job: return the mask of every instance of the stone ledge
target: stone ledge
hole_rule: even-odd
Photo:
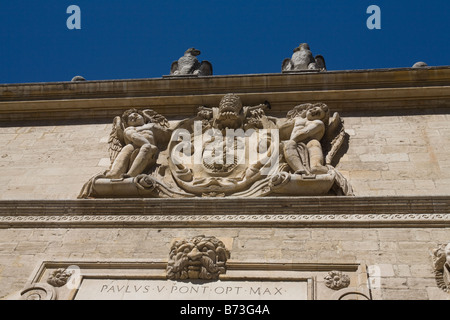
[[[432,196],[430,197],[310,197],[253,198],[249,199],[235,198],[167,199],[107,199],[85,200],[40,200],[0,201],[0,228],[149,228],[185,228],[186,226],[204,228],[227,227],[288,227],[293,228],[316,227],[402,227],[409,228],[450,227],[450,196]]]
[[[12,121],[34,119],[99,119],[111,118],[131,107],[149,107],[168,117],[193,115],[200,105],[217,105],[223,95],[232,92],[240,95],[244,103],[249,105],[262,103],[265,99],[271,102],[273,113],[283,114],[300,102],[310,102],[319,101],[329,104],[336,112],[349,112],[374,110],[383,111],[431,108],[450,108],[450,67],[437,67],[422,69],[395,69],[363,70],[308,73],[215,76],[192,78],[162,78],[148,79],[95,81],[0,85],[0,121]]]
[[[244,92],[266,92],[268,87],[274,88],[278,91],[347,89],[437,86],[448,85],[450,80],[450,66],[438,66],[440,67],[414,68],[396,68],[349,70],[336,70],[321,72],[307,70],[278,73],[227,75],[203,76],[171,76],[159,78],[96,80],[77,82],[52,82],[0,84],[0,101],[46,100],[61,99],[96,98],[107,97],[126,97],[176,95],[196,94],[229,93],[233,88],[235,93]]]

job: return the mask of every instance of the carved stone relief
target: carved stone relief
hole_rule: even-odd
[[[217,280],[220,274],[226,274],[226,263],[230,256],[230,252],[226,248],[223,242],[216,238],[211,236],[200,235],[192,238],[179,240],[174,242],[171,248],[167,268],[167,278],[173,280],[197,279],[212,280]]]
[[[428,67],[428,64],[424,62],[420,61],[418,62],[417,62],[411,67],[414,68],[424,68]]]
[[[59,268],[61,269],[57,269],[50,274],[46,282],[54,287],[59,287],[64,286],[72,275],[72,272],[70,272],[63,268]]]
[[[433,264],[436,281],[439,288],[446,292],[450,293],[450,243],[446,244],[442,244],[437,248],[432,251]]]
[[[237,94],[226,94],[217,107],[200,106],[196,115],[171,125],[166,118],[150,109],[141,110],[131,109],[114,119],[109,140],[111,163],[110,169],[93,177],[82,189],[79,198],[98,197],[138,197],[161,198],[222,197],[232,196],[243,197],[344,195],[353,195],[352,188],[346,180],[335,168],[348,143],[348,135],[344,132],[343,122],[338,113],[331,114],[328,106],[322,103],[308,103],[295,106],[283,119],[265,115],[271,105],[266,101],[256,106],[245,106]]]
[[[185,76],[189,75],[194,76],[207,76],[212,75],[212,64],[208,61],[204,61],[200,62],[197,57],[201,52],[194,48],[190,48],[184,52],[184,56],[173,62],[171,66],[170,76]]]
[[[330,271],[326,277],[324,278],[325,282],[325,285],[329,288],[333,290],[339,290],[345,288],[347,288],[350,284],[350,280],[349,276],[340,271]]]
[[[86,79],[82,76],[76,75],[78,76],[74,76],[71,80],[71,82],[75,82],[86,81]]]
[[[31,285],[23,290],[20,294],[20,299],[23,300],[56,300],[57,296],[55,291],[53,287],[47,284],[40,283],[36,283],[36,284]]]
[[[289,71],[311,70],[326,71],[326,66],[324,57],[320,55],[313,56],[309,46],[307,43],[301,43],[298,47],[294,49],[292,57],[284,59],[282,66],[282,72]]]

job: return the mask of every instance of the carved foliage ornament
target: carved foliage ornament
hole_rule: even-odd
[[[266,113],[271,105],[266,101],[258,105],[246,106],[237,94],[226,94],[216,107],[199,106],[197,115],[172,124],[163,116],[150,109],[131,109],[114,118],[109,141],[111,165],[108,170],[93,177],[82,189],[79,198],[116,197],[179,198],[204,197],[225,197],[229,196],[244,197],[346,195],[354,195],[351,186],[335,167],[348,146],[348,134],[344,132],[343,122],[338,113],[331,113],[328,106],[322,103],[307,103],[296,106],[283,118],[270,117]]]
[[[68,269],[61,268],[53,271],[49,276],[47,280],[47,283],[55,287],[60,287],[64,286],[72,275],[73,273],[66,270]]]
[[[450,243],[446,244],[442,244],[432,251],[432,256],[435,276],[438,287],[444,291],[450,293]]]
[[[177,280],[194,279],[213,280],[217,280],[220,274],[225,274],[226,270],[226,262],[230,257],[230,253],[226,248],[222,241],[212,236],[207,236],[202,235],[191,238],[175,241],[171,247],[167,269],[167,275],[168,279]]]
[[[325,282],[325,285],[329,288],[333,290],[339,290],[348,287],[350,283],[350,279],[349,276],[340,271],[330,271],[326,277],[324,278]]]

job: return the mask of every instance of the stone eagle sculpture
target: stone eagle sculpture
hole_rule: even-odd
[[[326,71],[326,66],[324,57],[321,55],[317,55],[314,57],[307,43],[301,43],[298,47],[294,49],[292,57],[284,59],[282,63],[282,71],[312,70]]]
[[[170,75],[176,76],[189,75],[207,76],[212,75],[212,64],[208,61],[204,61],[200,62],[196,57],[201,54],[200,50],[194,48],[190,48],[184,52],[184,56],[173,62],[171,66],[171,70]]]

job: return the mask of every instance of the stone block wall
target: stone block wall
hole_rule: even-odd
[[[203,234],[231,240],[231,260],[239,262],[343,264],[360,263],[368,266],[373,299],[450,299],[450,295],[437,287],[430,253],[439,244],[450,242],[448,211],[450,191],[450,116],[449,90],[450,67],[421,70],[378,70],[297,74],[252,75],[178,79],[174,80],[162,79],[0,86],[0,198],[3,202],[0,230],[0,300],[21,290],[42,261],[162,261],[167,261],[171,240]],[[194,113],[199,105],[215,106],[227,92],[238,92],[250,106],[268,99],[273,107],[267,114],[283,117],[297,103],[323,101],[330,107],[331,112],[339,111],[350,139],[348,149],[336,167],[352,185],[358,204],[336,203],[335,199],[284,199],[266,206],[250,205],[248,200],[223,207],[216,202],[197,214],[211,215],[218,211],[216,225],[192,220],[196,204],[170,204],[159,211],[157,202],[118,206],[111,202],[108,207],[91,207],[90,203],[102,204],[95,200],[81,200],[75,204],[67,200],[75,200],[84,183],[109,167],[108,140],[114,116],[131,107],[150,106],[173,121]],[[179,221],[142,219],[146,225],[118,219],[115,215],[141,215],[145,218],[157,215],[184,214]],[[258,218],[271,210],[292,215],[291,221],[266,221]],[[59,200],[54,206],[48,201],[28,202],[24,200]],[[360,216],[361,220],[341,219],[346,215]],[[234,215],[245,215],[241,225]],[[410,196],[405,201],[397,196]],[[231,216],[226,222],[219,218]]]
[[[36,267],[44,260],[118,261],[130,259],[167,260],[172,239],[203,234],[232,239],[231,260],[247,262],[328,263],[365,263],[369,268],[369,273],[378,281],[372,291],[373,299],[450,299],[450,295],[445,293],[436,286],[430,253],[439,243],[447,243],[450,239],[450,228],[412,227],[360,228],[354,226],[339,228],[253,228],[94,228],[12,228],[0,229],[0,300],[22,289]],[[391,114],[362,116],[355,113],[341,114],[350,141],[348,150],[336,168],[351,182],[356,196],[404,196],[450,195],[450,114],[426,112],[408,114],[391,112]],[[0,128],[0,200],[46,199],[51,200],[75,199],[84,183],[92,176],[109,168],[108,139],[113,119],[95,122],[77,121],[42,121],[37,125],[32,123],[11,122]]]
[[[349,148],[347,152],[342,158],[337,168],[351,183],[356,196],[427,195],[450,195],[450,114],[438,114],[428,113],[405,115],[392,113],[392,115],[358,116],[351,114],[342,114],[346,130],[350,137]],[[0,199],[75,199],[84,183],[92,176],[109,168],[108,139],[113,119],[106,119],[100,123],[64,122],[42,123],[38,125],[16,122],[0,128]]]
[[[235,228],[208,229],[200,228],[183,229],[177,228],[148,229],[144,228],[70,228],[23,229],[0,229],[0,298],[4,298],[22,289],[38,265],[43,261],[125,261],[131,259],[150,261],[155,260],[168,261],[171,240],[177,238],[190,237],[201,234],[232,239],[231,260],[245,262],[328,263],[363,263],[367,265],[373,286],[372,291],[372,298],[393,300],[414,299],[450,299],[450,295],[437,288],[430,253],[438,244],[448,242],[450,232],[450,228],[439,229],[429,228],[381,228],[377,229],[357,228],[342,229],[326,228]]]
[[[75,199],[84,183],[92,176],[106,169],[110,165],[102,158],[109,158],[107,147],[107,142],[111,125],[101,124],[60,124],[54,125],[25,126],[21,125],[0,128],[0,143],[1,147],[0,164],[1,199]]]
[[[348,178],[357,196],[424,195],[448,195],[450,191],[450,167],[450,114],[413,114],[370,117],[344,117],[345,127],[350,136],[349,149],[337,168]]]

